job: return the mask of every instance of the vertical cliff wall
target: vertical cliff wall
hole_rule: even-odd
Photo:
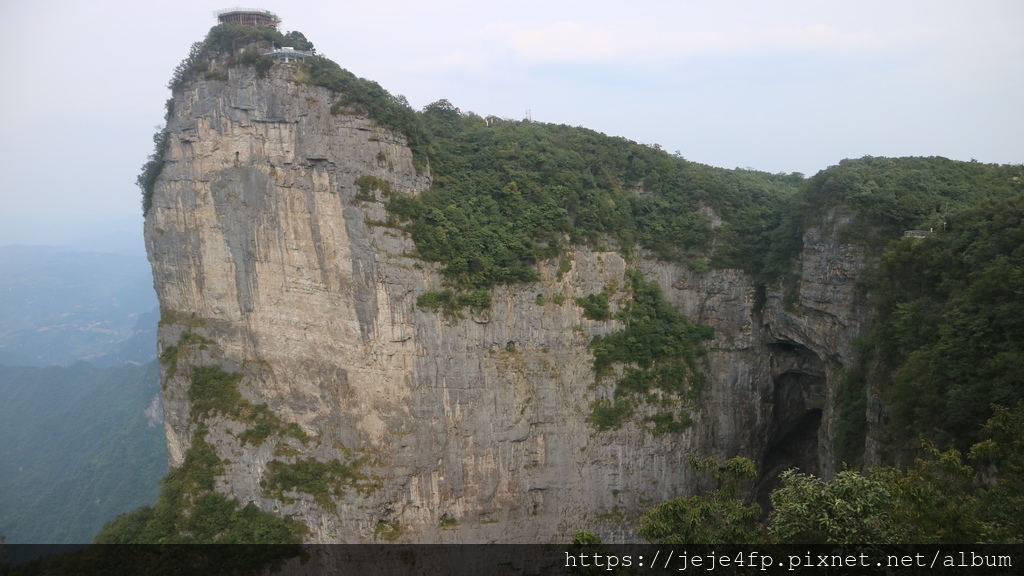
[[[177,466],[200,434],[224,462],[215,490],[307,524],[311,541],[538,542],[569,539],[573,529],[588,528],[612,540],[632,540],[636,512],[659,501],[700,490],[687,465],[687,455],[754,458],[766,473],[792,465],[823,474],[831,473],[831,404],[840,370],[850,367],[852,343],[866,315],[853,285],[865,263],[861,252],[837,240],[848,216],[835,212],[806,232],[791,291],[770,288],[756,311],[753,280],[735,269],[696,273],[687,267],[576,246],[568,273],[559,274],[557,262],[542,263],[539,283],[496,288],[490,310],[453,319],[415,306],[417,296],[442,285],[434,267],[411,256],[415,245],[398,229],[388,225],[381,190],[360,189],[355,182],[366,175],[389,183],[392,194],[418,194],[430,185],[430,174],[417,172],[403,138],[360,116],[331,115],[332,91],[294,81],[290,68],[276,65],[266,79],[243,67],[226,70],[226,79],[192,81],[175,93],[165,162],[146,220],[146,240],[163,314],[159,337],[164,367],[164,401],[170,465]],[[591,337],[621,329],[619,322],[587,320],[572,300],[619,284],[630,267],[661,284],[666,298],[684,314],[715,329],[704,369],[709,376],[689,430],[655,437],[641,422],[598,434],[587,421],[592,400],[611,395],[610,383],[595,387]],[[199,366],[215,366],[231,375],[246,409],[197,410],[190,392]],[[287,481],[281,470],[319,470],[327,489]]]

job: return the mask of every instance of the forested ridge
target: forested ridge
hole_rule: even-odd
[[[446,290],[422,295],[417,305],[455,316],[465,307],[487,309],[493,286],[537,280],[537,263],[564,259],[573,244],[615,249],[632,256],[684,262],[696,271],[728,267],[745,271],[760,288],[786,285],[791,262],[801,249],[803,232],[836,208],[853,213],[853,222],[842,231],[843,241],[862,245],[876,266],[861,283],[872,307],[871,328],[858,343],[855,368],[846,375],[838,401],[837,455],[850,467],[829,483],[791,471],[772,495],[772,511],[753,510],[744,490],[751,468],[741,458],[725,465],[694,459],[694,469],[717,477],[718,488],[708,494],[661,504],[642,519],[640,534],[659,542],[713,541],[724,538],[789,542],[1020,542],[1024,537],[1019,511],[1024,510],[1024,481],[1019,449],[1024,426],[1024,167],[938,158],[865,158],[844,160],[812,176],[708,167],[651,146],[577,127],[507,119],[465,112],[443,99],[414,112],[404,100],[322,58],[296,63],[296,79],[330,88],[339,95],[333,112],[361,114],[406,135],[419,165],[432,173],[433,186],[418,197],[392,194],[384,182],[364,182],[365,192],[382,191],[392,226],[413,237],[416,257],[438,264]],[[671,367],[692,379],[694,348],[707,333],[667,314],[654,330],[657,338],[677,338],[678,350],[649,360],[650,371],[632,376],[645,386],[667,387],[661,376]],[[252,31],[218,26],[177,72],[172,87],[198,77],[218,78],[202,67],[205,52],[251,40]],[[888,466],[861,470],[869,394],[881,399],[885,409],[882,431]],[[163,153],[159,147],[139,178],[147,208]],[[647,295],[650,310],[660,310],[659,298],[636,276],[632,293]],[[596,358],[609,357],[620,333],[595,342]],[[599,295],[577,302],[592,314],[603,314]],[[233,65],[262,67],[271,65],[244,52]],[[661,428],[671,432],[684,424],[685,413],[678,413]],[[809,508],[822,511],[813,521],[798,520]],[[904,237],[905,230],[921,230],[923,238]],[[627,354],[624,361],[643,367],[643,362]]]

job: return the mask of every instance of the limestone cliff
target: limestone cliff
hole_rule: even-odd
[[[333,92],[295,81],[288,66],[275,66],[264,79],[248,68],[230,68],[220,77],[189,82],[176,92],[167,127],[168,146],[144,229],[163,315],[159,337],[164,366],[164,408],[171,466],[178,466],[199,432],[225,462],[216,490],[307,524],[311,542],[360,542],[381,539],[417,542],[538,542],[567,540],[574,529],[589,528],[611,540],[632,540],[636,513],[652,503],[701,489],[687,466],[687,455],[754,458],[766,473],[793,464],[828,475],[831,470],[832,404],[839,372],[851,364],[853,343],[867,314],[853,286],[866,262],[861,251],[837,239],[849,216],[835,211],[821,225],[807,230],[789,291],[771,287],[756,308],[754,280],[738,270],[694,271],[685,266],[575,246],[568,273],[559,273],[558,262],[542,263],[539,283],[495,288],[490,310],[456,319],[415,307],[417,296],[442,285],[434,266],[411,257],[413,242],[388,221],[380,191],[360,190],[355,181],[367,175],[390,184],[392,194],[417,194],[431,185],[429,172],[418,172],[403,138],[360,116],[332,115]],[[587,320],[571,298],[598,292],[636,266],[662,286],[666,297],[686,316],[715,328],[705,367],[709,380],[687,432],[653,436],[640,423],[598,434],[587,421],[592,400],[610,395],[608,386],[593,386],[591,337],[619,329],[618,322]],[[200,424],[189,395],[191,367],[210,365],[243,375],[237,387],[249,405],[265,404],[272,414],[260,422],[281,422],[259,434],[245,434],[254,421],[216,410]],[[313,461],[338,464],[335,490],[314,493],[268,480],[280,466]]]

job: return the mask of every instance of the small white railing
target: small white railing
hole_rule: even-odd
[[[315,55],[315,52],[311,51],[305,51],[295,50],[289,47],[284,47],[282,48],[263,53],[274,58],[282,59],[286,62],[293,60],[303,59]]]

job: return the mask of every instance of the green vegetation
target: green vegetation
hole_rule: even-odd
[[[575,301],[583,310],[583,317],[590,319],[600,321],[610,320],[612,316],[610,309],[609,298],[612,292],[607,288],[599,294],[591,294],[585,297],[576,298]]]
[[[591,413],[587,420],[598,431],[605,431],[617,429],[626,421],[632,417],[635,411],[632,401],[617,398],[613,400],[603,398],[599,398],[590,405]]]
[[[865,281],[874,298],[875,319],[872,329],[858,345],[859,370],[848,377],[844,391],[843,429],[849,436],[842,456],[856,462],[855,454],[863,445],[863,400],[868,390],[882,396],[890,407],[889,442],[896,458],[901,452],[916,452],[916,445],[907,439],[924,438],[940,446],[952,446],[962,451],[980,440],[981,425],[994,414],[993,405],[1012,406],[1024,398],[1024,289],[1024,195],[984,203],[979,207],[949,216],[946,232],[922,238],[892,241],[882,253],[880,267]]]
[[[338,98],[332,105],[331,112],[335,114],[360,114],[368,117],[384,128],[404,135],[414,156],[414,161],[418,168],[426,168],[429,140],[429,136],[404,97],[392,95],[375,82],[357,77],[334,62],[322,57],[308,58],[297,64],[296,80],[330,89],[337,94]]]
[[[389,542],[395,542],[406,534],[406,528],[402,526],[398,520],[393,521],[381,521],[377,523],[374,533],[377,537]]]
[[[479,310],[483,310],[489,308],[491,304],[491,296],[489,291],[485,289],[478,289],[469,293],[457,294],[448,288],[442,291],[429,291],[417,297],[417,306],[421,308],[444,312],[446,316],[453,318],[459,317],[459,311],[463,308],[468,307]]]
[[[93,540],[97,544],[183,544],[206,543],[235,544],[299,544],[305,529],[303,525],[289,518],[279,518],[270,513],[259,511],[252,502],[243,507],[236,499],[214,492],[215,477],[223,472],[223,465],[214,448],[205,439],[206,427],[201,425],[194,435],[192,445],[186,452],[182,466],[169,472],[162,480],[160,494],[154,507],[146,506],[118,517],[106,525]]]
[[[948,217],[971,209],[989,200],[1017,195],[1024,191],[1024,185],[1013,177],[1020,177],[1020,166],[986,164],[975,162],[958,162],[939,157],[884,158],[868,156],[860,159],[847,159],[809,179],[800,197],[807,215],[820,215],[834,206],[843,205],[854,208],[858,216],[853,233],[876,237],[884,242],[908,229],[941,230]],[[882,233],[872,231],[880,228]]]
[[[439,526],[443,528],[449,528],[457,526],[458,523],[456,518],[452,517],[447,515],[442,516],[439,522]]]
[[[148,158],[136,180],[136,184],[143,193],[142,202],[143,215],[147,214],[152,204],[153,191],[156,181],[164,166],[164,157],[167,151],[168,143],[168,133],[162,129],[153,135],[154,151]],[[169,99],[167,103],[168,111],[165,121],[169,119],[170,109],[174,100]]]
[[[161,389],[157,363],[101,368],[80,361],[68,367],[51,366],[46,368],[0,366],[0,463],[0,535],[4,535],[8,544],[77,544],[90,541],[104,524],[120,514],[156,500],[159,479],[167,471],[166,446],[162,423],[154,423],[145,413]]]
[[[895,504],[892,495],[883,483],[851,471],[840,471],[831,482],[826,482],[819,478],[792,470],[782,472],[783,486],[773,492],[771,498],[773,509],[770,516],[768,533],[773,541],[802,543],[863,544],[892,544],[898,541],[898,533],[890,514]]]
[[[159,323],[161,326],[166,325],[179,325],[194,328],[204,327],[206,323],[204,319],[197,317],[196,313],[192,313],[187,315],[165,309],[161,309]]]
[[[557,280],[561,281],[566,273],[572,270],[572,264],[570,260],[564,258],[559,262],[559,266],[557,272]]]
[[[655,543],[672,543],[904,544],[1018,544],[1024,541],[1024,521],[1020,513],[1024,506],[1024,401],[1011,409],[999,408],[979,432],[984,439],[973,446],[966,460],[955,448],[942,452],[925,442],[922,456],[905,469],[879,467],[862,474],[846,469],[828,481],[792,470],[782,473],[783,485],[771,493],[771,510],[764,524],[759,523],[760,507],[746,500],[741,481],[756,476],[752,461],[737,457],[720,465],[711,458],[696,464],[694,470],[716,470],[717,487],[701,496],[669,500],[643,515],[638,533]]]
[[[177,344],[168,346],[164,350],[159,356],[159,361],[167,368],[166,375],[167,379],[173,377],[176,373],[179,360],[183,357],[192,346],[196,346],[202,350],[206,350],[209,345],[215,342],[189,330],[185,330],[180,335]]]
[[[712,266],[759,270],[765,258],[764,246],[779,223],[786,201],[803,181],[802,175],[774,175],[742,170],[723,170],[692,163],[653,147],[575,127],[505,120],[465,113],[444,99],[427,106],[419,117],[430,134],[430,160],[435,184],[419,197],[393,196],[387,208],[405,223],[405,230],[412,235],[420,258],[441,263],[445,280],[453,290],[470,290],[537,279],[537,262],[560,256],[559,278],[572,268],[564,252],[573,243],[583,243],[600,248],[616,247],[628,253],[644,247],[662,259],[696,261],[710,253]],[[721,216],[724,224],[713,229],[709,211]]]
[[[218,413],[237,419],[250,416],[252,405],[242,398],[237,386],[243,378],[243,374],[237,372],[229,373],[217,366],[196,366],[192,368],[189,391],[190,411],[190,417],[195,423]]]
[[[313,44],[307,40],[301,32],[293,31],[283,34],[275,29],[231,23],[225,23],[212,27],[204,41],[193,43],[188,57],[176,67],[168,86],[172,91],[176,91],[192,80],[207,76],[210,72],[209,67],[211,57],[228,57],[229,66],[255,66],[259,74],[262,78],[273,64],[273,59],[262,54],[255,46],[260,45],[276,48],[288,46],[298,50],[313,51]]]
[[[692,418],[685,412],[680,412],[678,415],[672,412],[660,412],[644,418],[644,420],[650,424],[649,429],[652,434],[656,436],[660,436],[666,434],[674,434],[682,432],[692,425]]]
[[[390,182],[369,175],[365,175],[358,178],[354,182],[359,190],[354,199],[364,201],[376,201],[374,190],[380,190],[386,198],[392,195]]]
[[[289,31],[284,36],[285,40],[283,43],[284,46],[288,46],[300,51],[306,51],[315,52],[314,45],[301,32],[295,31]]]
[[[211,416],[219,414],[251,426],[237,437],[242,444],[251,443],[259,446],[271,435],[288,435],[304,443],[308,442],[309,436],[295,423],[284,424],[277,415],[272,412],[266,404],[253,404],[243,398],[237,386],[243,380],[243,373],[227,372],[218,366],[194,366],[192,370],[189,389],[190,409],[190,418],[195,422],[200,422]]]
[[[747,544],[760,542],[764,540],[763,528],[758,521],[761,514],[761,507],[755,503],[747,503],[741,498],[743,483],[757,476],[756,466],[749,459],[735,457],[720,464],[713,457],[701,460],[690,454],[689,463],[693,472],[706,476],[710,474],[717,486],[702,496],[684,497],[669,500],[646,512],[641,519],[638,534],[649,541],[668,544],[714,544],[718,543]]]
[[[683,408],[695,399],[705,379],[697,364],[706,352],[700,342],[713,337],[713,328],[690,321],[665,301],[659,283],[645,281],[639,271],[631,270],[626,272],[627,296],[615,317],[625,324],[622,330],[604,337],[595,337],[591,344],[594,354],[593,367],[597,381],[612,374],[616,365],[624,368],[624,374],[616,381],[613,400],[599,399],[593,403],[589,421],[599,431],[615,429],[633,414],[637,402],[642,401],[664,407]],[[658,434],[683,431],[690,423],[689,413],[681,409],[677,413],[664,411],[646,418],[652,432]]]
[[[264,54],[260,50],[253,48],[248,48],[242,52],[236,59],[232,59],[229,63],[253,67],[257,73],[258,78],[266,78],[270,70],[273,66],[275,62],[273,58]]]
[[[364,462],[360,457],[345,464],[336,459],[325,462],[311,458],[298,459],[293,463],[287,463],[275,460],[268,462],[266,475],[261,484],[268,494],[284,501],[292,500],[283,494],[290,491],[302,492],[312,495],[316,504],[329,510],[335,508],[331,497],[342,498],[347,488],[352,488],[363,494],[367,494],[379,488],[380,481],[359,471]]]

